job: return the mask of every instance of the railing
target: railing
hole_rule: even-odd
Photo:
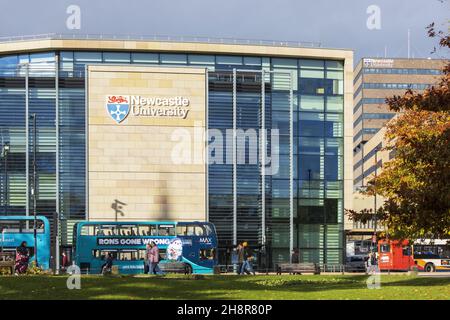
[[[321,264],[319,265],[320,269],[320,272],[335,273],[342,273],[342,275],[345,271],[345,265],[343,264]],[[219,265],[220,271],[222,273],[231,273],[235,272],[235,269],[236,265]],[[257,266],[254,266],[255,271],[259,273],[271,273],[276,272],[275,268],[262,269],[258,269]]]
[[[185,36],[144,35],[122,35],[100,34],[71,34],[47,33],[46,34],[26,35],[16,36],[0,37],[0,42],[9,42],[52,39],[65,39],[88,40],[123,40],[146,41],[171,42],[196,43],[224,44],[237,45],[275,46],[278,47],[309,47],[313,48],[322,47],[321,42],[293,41],[283,41],[267,40],[245,39],[223,38],[207,37]]]
[[[343,274],[345,271],[345,265],[341,264],[321,264],[320,267],[321,272],[341,273]]]

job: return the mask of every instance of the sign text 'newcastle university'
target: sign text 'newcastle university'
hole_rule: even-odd
[[[186,119],[189,111],[190,102],[188,98],[180,96],[172,97],[144,97],[137,95],[108,95],[106,98],[106,104],[108,113],[112,119],[119,123],[126,119],[129,114],[133,116],[179,118]]]

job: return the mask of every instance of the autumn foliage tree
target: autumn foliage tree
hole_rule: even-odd
[[[450,79],[450,62],[444,66],[442,77],[438,84],[420,93],[408,89],[403,96],[394,96],[385,100],[391,110],[401,112],[398,116],[388,123],[385,138],[387,142],[386,150],[395,151],[395,157],[383,165],[382,172],[370,181],[367,188],[363,193],[368,196],[381,195],[385,200],[381,207],[377,209],[377,219],[384,227],[390,238],[408,239],[427,238],[450,238],[450,91],[449,87]],[[370,208],[361,211],[345,210],[352,220],[366,222],[373,217],[373,212]],[[428,27],[428,32],[431,37],[439,37],[441,47],[450,48],[449,35],[445,36],[442,32],[435,32],[433,24]]]

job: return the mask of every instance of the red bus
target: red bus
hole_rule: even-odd
[[[436,240],[425,239],[421,240],[417,240],[411,245],[408,240],[380,240],[378,243],[378,264],[381,271],[408,271],[415,267],[420,271],[432,272],[439,271],[450,271],[450,240]]]

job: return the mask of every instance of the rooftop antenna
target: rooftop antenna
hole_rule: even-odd
[[[407,43],[408,56],[407,54],[409,60],[410,58],[411,45],[410,36],[410,29],[408,29],[408,38],[407,42],[408,44]]]
[[[384,50],[385,48],[384,53],[384,57],[387,58],[387,47],[385,44],[385,46]]]

